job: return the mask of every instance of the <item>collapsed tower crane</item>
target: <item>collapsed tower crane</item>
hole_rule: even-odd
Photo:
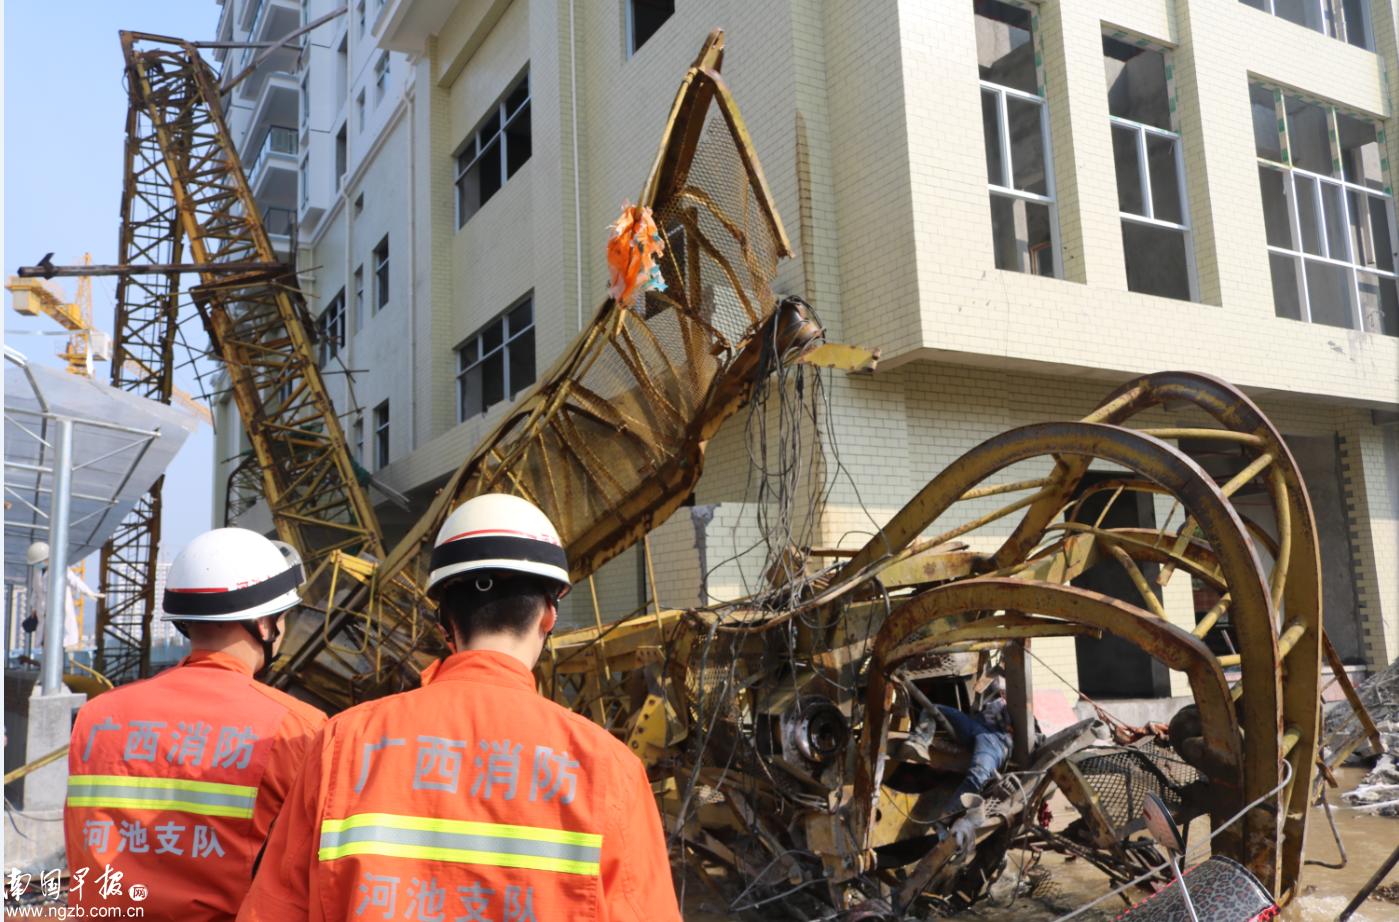
[[[988,440],[933,479],[860,550],[793,548],[801,592],[632,619],[559,634],[542,668],[544,688],[621,735],[651,768],[678,849],[704,872],[721,865],[762,894],[771,869],[792,892],[819,883],[838,911],[866,898],[905,908],[983,896],[1011,849],[1034,844],[1086,858],[1119,884],[1142,869],[1144,851],[1127,841],[1137,804],[1100,797],[1103,778],[1134,772],[1164,792],[1180,816],[1207,815],[1221,833],[1215,848],[1247,865],[1280,901],[1296,892],[1316,753],[1322,631],[1316,529],[1297,467],[1273,425],[1237,389],[1200,375],[1164,372],[1129,382],[1081,420],[1028,425]],[[661,270],[666,285],[634,303],[604,302],[578,340],[453,475],[415,527],[387,550],[320,376],[294,271],[276,261],[220,114],[217,81],[188,41],[123,32],[130,99],[121,260],[165,267],[160,273],[127,273],[120,287],[114,382],[168,401],[184,259],[202,278],[188,291],[230,380],[276,529],[308,562],[307,602],[324,620],[300,619],[272,680],[334,709],[414,684],[420,667],[443,649],[421,590],[426,545],[451,506],[486,489],[519,493],[542,507],[560,528],[575,580],[588,576],[674,512],[700,479],[706,442],[777,364],[810,359],[821,333],[798,298],[778,299],[771,282],[789,245],[738,109],[721,77],[722,33],[713,33],[683,80],[641,199],[669,241]],[[1033,746],[1033,709],[1025,686],[1010,692],[1019,727],[1014,786],[989,792],[970,860],[935,835],[928,806],[941,802],[962,751],[910,757],[898,745],[936,694],[964,699],[986,676],[991,656],[1023,658],[1034,638],[1116,635],[1187,675],[1195,703],[1162,745],[1098,747],[1082,724]],[[152,563],[159,534],[159,483],[103,553],[107,658],[147,669],[139,643],[154,607]],[[1091,489],[1120,495],[1166,493],[1186,514],[1180,529],[1115,529],[1081,518],[1083,475],[1096,458],[1128,473]],[[1146,576],[1155,567],[1158,586],[1180,570],[1218,590],[1220,603],[1193,632],[1169,622]],[[1221,484],[1172,443],[1180,438],[1229,446],[1243,467]],[[1092,566],[1121,566],[1142,598],[1115,600],[1069,584]],[[954,543],[963,534],[1018,512],[1019,520],[997,551],[980,555]],[[1254,483],[1270,498],[1276,526],[1269,532],[1240,514],[1230,497]],[[1061,834],[1034,820],[1050,789],[1066,794],[1081,819]],[[1227,611],[1240,637],[1239,653],[1217,657],[1200,639]],[[1130,419],[1166,404],[1192,407],[1191,425],[1130,427]],[[918,536],[961,502],[971,518],[931,539]],[[1043,477],[1006,483],[994,478],[1011,464],[1038,461]],[[1028,494],[990,513],[978,501],[1015,492]]]
[[[297,549],[314,575],[337,550],[382,557],[383,539],[370,502],[355,477],[344,436],[314,359],[304,303],[291,269],[277,260],[221,114],[217,79],[191,43],[168,37],[122,32],[129,103],[119,262],[177,267],[185,260],[198,267],[201,283],[183,293],[177,269],[156,274],[122,273],[118,284],[113,384],[166,403],[171,399],[175,344],[181,297],[191,298],[209,335],[211,348],[228,370],[232,394],[251,443],[278,536]],[[102,557],[104,605],[99,609],[97,667],[116,681],[149,673],[149,624],[155,608],[155,555],[159,546],[162,481],[157,481],[104,547]]]

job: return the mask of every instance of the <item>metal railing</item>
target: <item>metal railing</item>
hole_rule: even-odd
[[[274,237],[290,237],[296,220],[295,210],[289,208],[272,207],[264,209],[263,222],[268,234]]]
[[[289,155],[294,158],[298,153],[298,132],[293,128],[273,125],[269,127],[246,174],[250,182],[254,182],[265,157],[269,152]]]

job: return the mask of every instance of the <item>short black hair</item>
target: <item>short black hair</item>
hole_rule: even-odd
[[[557,603],[560,587],[553,581],[525,576],[477,571],[451,581],[439,592],[439,615],[444,625],[454,629],[465,642],[480,634],[505,633],[524,636],[549,603]]]

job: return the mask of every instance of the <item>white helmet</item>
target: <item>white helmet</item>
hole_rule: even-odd
[[[36,565],[47,561],[50,553],[50,548],[47,542],[39,541],[35,541],[28,547],[26,557],[28,565]]]
[[[536,576],[560,583],[566,592],[570,585],[567,559],[555,526],[538,507],[523,498],[508,494],[490,493],[474,497],[455,509],[447,518],[438,533],[432,553],[427,591],[430,598],[436,598],[444,584],[453,577],[475,571],[505,571]]]
[[[196,537],[177,555],[168,572],[162,605],[164,621],[244,621],[277,614],[299,604],[298,588],[305,578],[300,557],[291,547],[244,528],[230,527],[211,530]]]

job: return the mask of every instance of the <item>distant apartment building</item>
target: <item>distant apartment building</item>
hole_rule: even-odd
[[[1393,118],[1399,57],[1394,4],[1361,0],[973,0],[833,2],[714,0],[349,0],[346,14],[313,31],[300,57],[246,90],[245,164],[270,144],[272,125],[295,129],[294,151],[268,150],[296,191],[264,204],[295,214],[303,282],[321,333],[321,358],[358,462],[409,500],[407,510],[373,493],[391,535],[415,517],[438,486],[578,333],[605,293],[605,227],[645,180],[677,82],[711,28],[727,30],[724,76],[740,103],[797,255],[781,267],[777,287],[810,300],[833,339],[882,348],[878,374],[829,380],[831,434],[843,468],[820,525],[820,540],[854,547],[956,457],[993,434],[1023,423],[1083,416],[1115,386],[1140,373],[1175,368],[1206,371],[1243,387],[1282,429],[1304,471],[1321,531],[1327,627],[1346,659],[1375,669],[1399,655],[1399,312],[1391,167],[1399,150]],[[737,561],[700,573],[739,552],[751,535],[742,419],[715,438],[695,501],[653,534],[661,604],[678,607],[739,594],[758,577]],[[1180,694],[1182,677],[1072,637],[1036,641],[1035,682],[1111,698]],[[276,12],[288,30],[332,11],[339,0],[225,0],[225,32],[241,36]],[[605,617],[625,614],[646,600],[647,575],[632,550],[597,576]],[[1161,599],[1172,621],[1194,625],[1197,601],[1188,580],[1174,580]],[[1171,504],[1142,501],[1116,510],[1121,525],[1161,526]],[[1009,533],[1006,521],[963,539],[988,551]],[[286,89],[290,115],[264,115]]]

